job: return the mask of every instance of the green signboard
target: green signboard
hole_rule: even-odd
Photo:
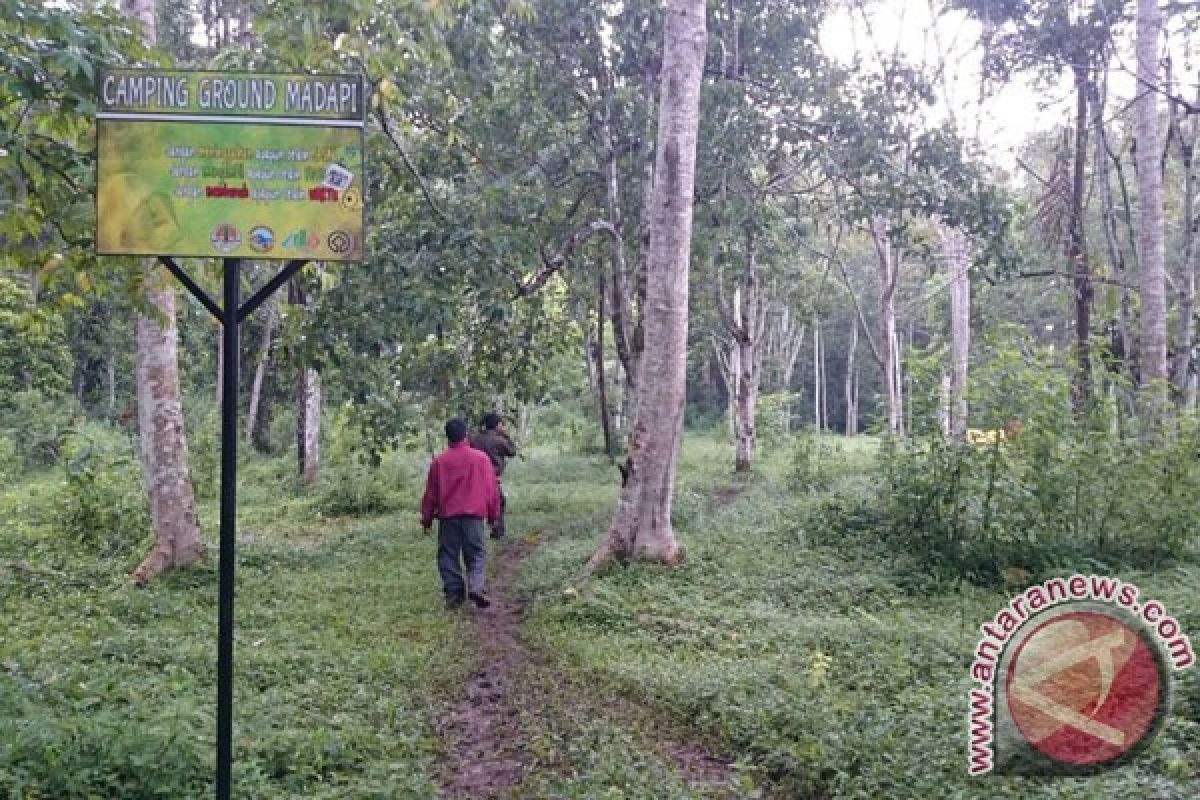
[[[364,169],[363,132],[365,102],[363,80],[357,75],[277,75],[149,70],[115,70],[101,73],[98,83],[97,141],[97,253],[107,255],[149,255],[359,261],[363,259]]]

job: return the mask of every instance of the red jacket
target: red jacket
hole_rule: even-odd
[[[451,445],[434,459],[430,466],[420,511],[422,527],[429,527],[433,520],[459,516],[473,516],[495,522],[499,513],[499,498],[496,479],[491,462],[486,453],[473,449],[466,440]]]

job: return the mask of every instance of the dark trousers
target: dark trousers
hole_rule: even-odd
[[[454,603],[462,601],[468,588],[479,590],[484,589],[485,573],[485,553],[483,520],[477,517],[461,516],[439,520],[437,563],[447,601]],[[466,572],[465,583],[463,568],[464,563]]]
[[[502,486],[499,482],[499,478],[497,478],[497,485],[499,497],[499,514],[495,524],[492,525],[492,535],[497,538],[503,537],[506,533],[505,520],[506,498]]]

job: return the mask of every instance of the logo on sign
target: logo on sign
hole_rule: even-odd
[[[287,250],[313,251],[320,247],[320,237],[315,233],[310,233],[305,229],[300,229],[289,234],[281,243],[281,248]]]
[[[323,182],[324,186],[340,191],[344,191],[351,185],[353,178],[353,173],[341,166],[336,164],[327,165]]]
[[[273,249],[275,242],[275,236],[271,228],[264,226],[256,226],[249,231],[249,244],[252,250],[259,253],[267,253]]]
[[[330,251],[337,254],[343,254],[349,252],[353,249],[354,240],[351,234],[342,230],[337,230],[328,235],[327,242]]]
[[[242,236],[237,227],[231,224],[225,223],[216,226],[210,235],[210,243],[215,250],[222,253],[229,253],[239,248],[243,241]]]

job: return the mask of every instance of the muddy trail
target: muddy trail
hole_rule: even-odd
[[[530,679],[563,680],[539,653],[524,642],[519,631],[526,604],[511,587],[524,558],[539,545],[539,536],[532,535],[489,548],[496,560],[489,584],[490,608],[469,608],[480,657],[478,669],[469,677],[463,697],[439,721],[440,733],[450,746],[450,756],[440,782],[445,800],[510,800],[522,796],[517,793],[531,762],[522,717],[537,717],[541,711],[538,691],[529,689]],[[660,727],[650,745],[666,762],[674,766],[690,785],[733,797],[733,770],[730,760],[714,755],[703,744],[680,737],[664,736]],[[650,712],[625,698],[578,696],[577,714],[613,713],[633,723],[647,718]]]

